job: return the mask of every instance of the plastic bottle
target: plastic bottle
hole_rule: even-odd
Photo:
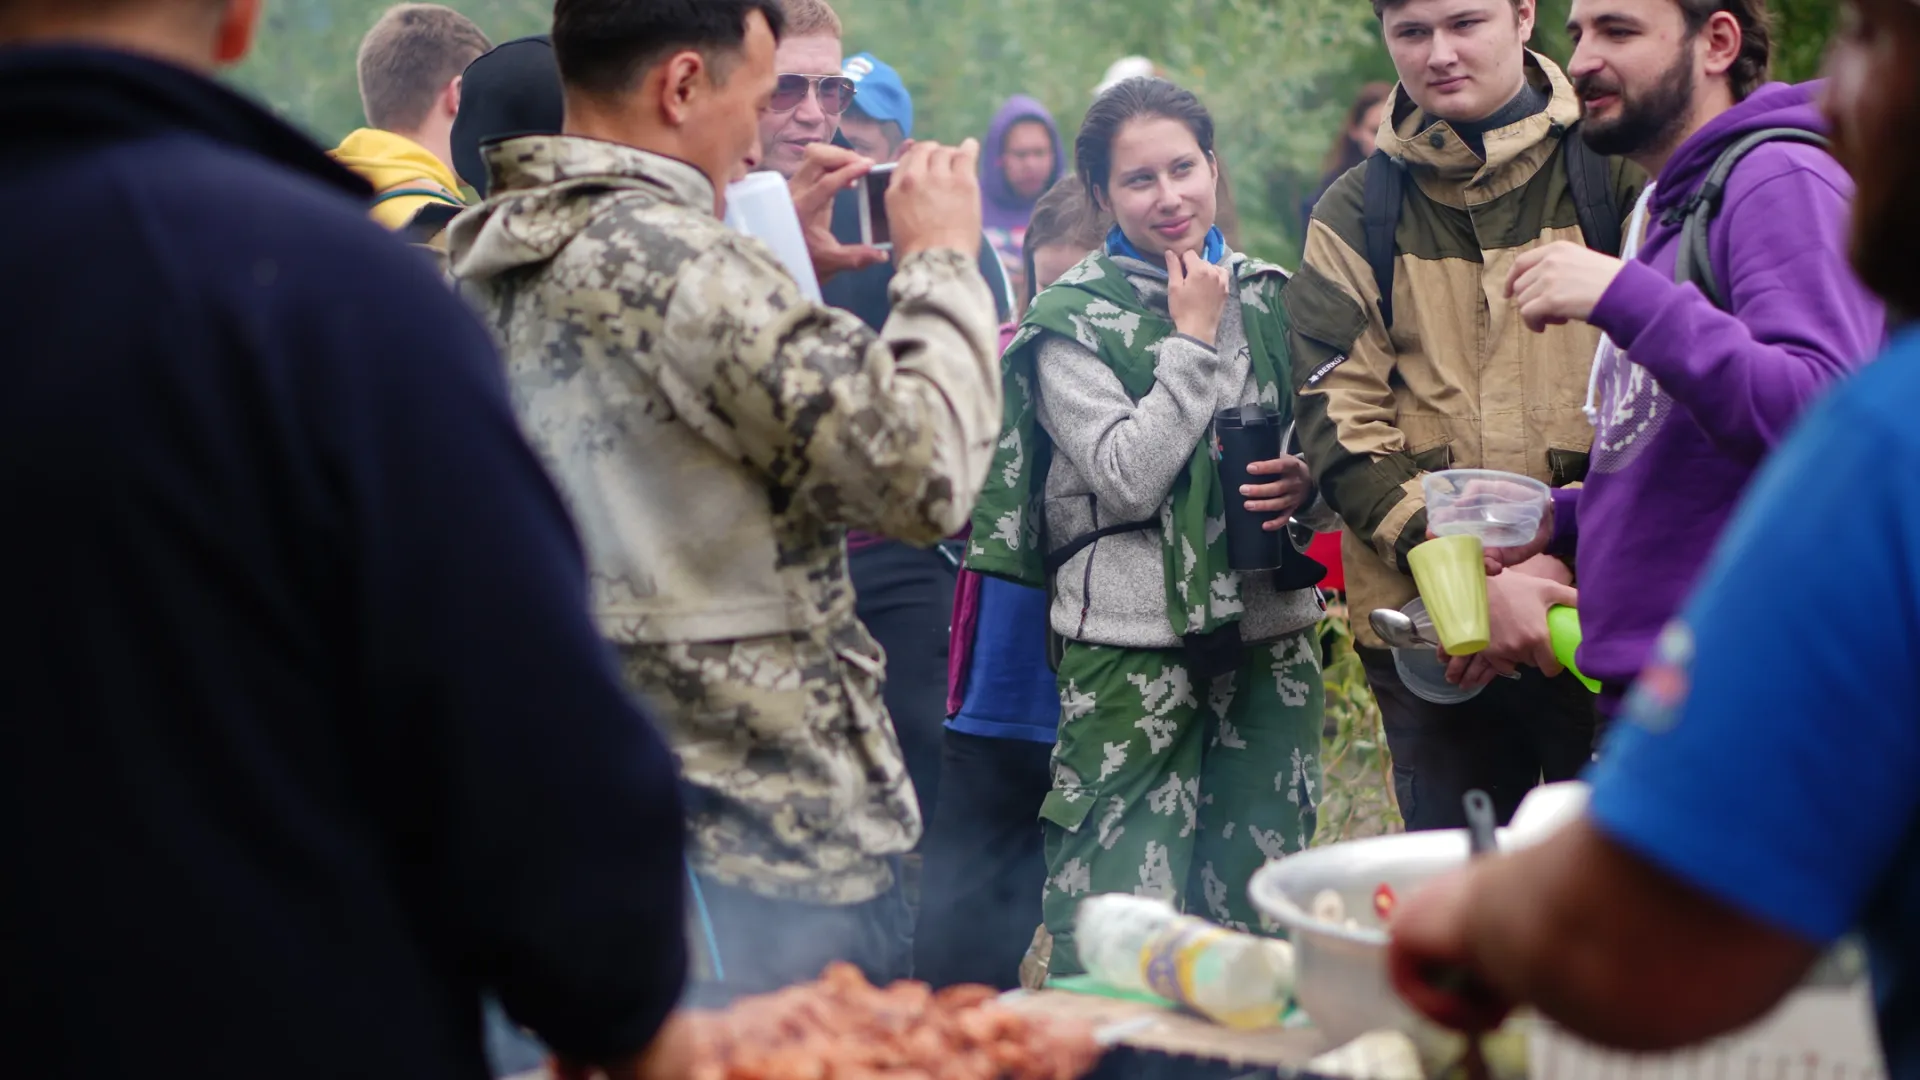
[[[1115,989],[1150,992],[1183,1005],[1225,1026],[1248,1029],[1277,1025],[1292,991],[1294,963],[1290,944],[1231,931],[1196,917],[1182,915],[1164,901],[1122,894],[1089,897],[1078,908],[1076,930],[1081,958],[1091,975]]]

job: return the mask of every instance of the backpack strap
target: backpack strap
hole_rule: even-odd
[[[1728,180],[1742,159],[1760,146],[1772,142],[1797,142],[1830,151],[1830,141],[1819,133],[1797,128],[1772,128],[1751,133],[1722,152],[1698,190],[1678,211],[1684,215],[1675,275],[1677,283],[1692,283],[1717,307],[1727,311],[1728,301],[1721,291],[1713,269],[1709,241],[1710,226],[1722,209]]]
[[[376,207],[389,201],[401,198],[418,197],[434,199],[446,204],[465,208],[462,201],[442,190],[425,188],[400,188],[383,192],[372,199],[369,206]]]
[[[1395,238],[1403,207],[1405,187],[1405,169],[1382,150],[1375,150],[1365,164],[1363,199],[1364,253],[1380,294],[1379,307],[1386,328],[1390,330],[1394,320],[1393,303],[1396,247]]]
[[[1145,531],[1160,526],[1158,517],[1150,520],[1113,525],[1097,529],[1081,536],[1046,556],[1044,562],[1046,572],[1050,578],[1075,556],[1099,540],[1113,536]]]
[[[441,203],[430,203],[421,207],[400,231],[401,236],[409,243],[420,244],[431,244],[440,236],[450,222],[462,211],[463,207]]]
[[[1614,199],[1612,173],[1609,159],[1594,151],[1581,135],[1577,123],[1568,129],[1563,139],[1565,163],[1570,190],[1585,243],[1590,249],[1617,256],[1623,246],[1623,223],[1618,206]]]

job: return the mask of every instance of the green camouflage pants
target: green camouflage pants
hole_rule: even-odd
[[[1249,879],[1266,861],[1303,849],[1313,836],[1321,776],[1318,754],[1322,729],[1323,697],[1317,635],[1310,629],[1249,649],[1243,667],[1205,687],[1193,687],[1180,652],[1069,644],[1059,669],[1062,709],[1053,785],[1041,812],[1049,877],[1043,898],[1044,921],[1055,939],[1049,973],[1057,977],[1083,972],[1073,934],[1075,909],[1090,894],[1121,892],[1160,897],[1217,923],[1249,932],[1276,933],[1277,925],[1259,916],[1246,896]]]

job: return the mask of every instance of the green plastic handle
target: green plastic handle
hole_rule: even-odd
[[[1559,662],[1579,680],[1590,692],[1597,693],[1601,690],[1600,684],[1580,671],[1575,662],[1576,652],[1583,638],[1578,612],[1576,608],[1555,604],[1549,610],[1547,616],[1552,651]]]

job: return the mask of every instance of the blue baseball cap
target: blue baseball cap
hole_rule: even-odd
[[[877,121],[890,121],[898,124],[904,136],[912,136],[913,106],[911,97],[897,71],[870,54],[862,52],[844,61],[842,74],[854,82],[856,87],[854,106],[867,116]]]

